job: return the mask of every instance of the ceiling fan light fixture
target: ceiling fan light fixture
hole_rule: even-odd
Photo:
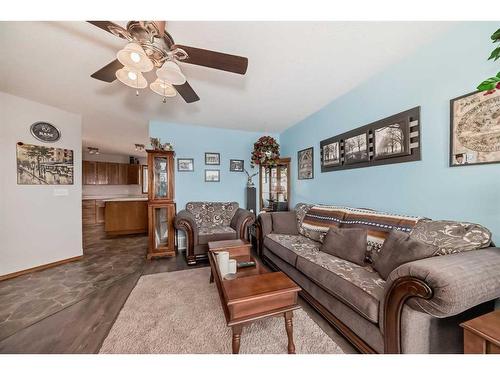
[[[142,89],[147,87],[147,82],[141,72],[135,71],[126,66],[116,71],[116,76],[119,81],[128,86],[137,89]]]
[[[135,43],[129,43],[121,50],[117,54],[117,58],[122,65],[129,67],[140,72],[147,72],[152,70],[154,66],[152,62],[139,44]]]
[[[156,71],[157,76],[160,80],[164,81],[173,85],[181,85],[186,82],[186,78],[182,72],[179,66],[173,61],[169,61],[164,62],[163,66]]]
[[[177,92],[173,86],[169,83],[162,80],[158,78],[153,82],[150,85],[151,90],[157,94],[164,97],[175,97],[177,93]]]

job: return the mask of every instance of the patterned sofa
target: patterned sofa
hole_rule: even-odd
[[[315,206],[299,203],[293,212],[260,213],[258,220],[259,253],[264,262],[274,269],[283,271],[303,288],[302,297],[307,301],[357,348],[365,353],[463,353],[463,334],[459,323],[494,309],[495,299],[500,297],[500,249],[491,245],[491,233],[485,228],[476,224],[447,221],[434,221],[424,218],[388,214],[367,209],[331,206]],[[408,233],[411,237],[432,245],[437,249],[433,256],[404,264],[393,270],[385,281],[370,264],[371,256],[380,249],[388,233],[394,229]],[[359,265],[318,250],[330,226],[345,228],[367,228],[367,246],[365,264]]]
[[[186,256],[188,265],[193,265],[197,263],[197,260],[207,258],[208,242],[213,241],[235,239],[246,239],[248,235],[247,227],[255,222],[255,215],[247,210],[240,208],[237,202],[188,202],[184,210],[181,210],[175,217],[174,225],[176,229],[184,231],[186,235]]]

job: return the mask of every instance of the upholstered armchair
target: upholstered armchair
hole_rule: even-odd
[[[199,259],[207,258],[208,242],[213,241],[236,239],[247,239],[248,233],[248,228],[255,220],[255,215],[250,211],[240,208],[237,202],[188,202],[185,209],[180,211],[176,216],[174,222],[175,228],[185,232],[186,240],[186,256],[188,265],[195,265]]]

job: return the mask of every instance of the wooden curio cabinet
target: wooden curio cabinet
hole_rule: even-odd
[[[175,255],[175,232],[173,224],[176,209],[174,199],[174,151],[147,150],[148,156],[148,226],[149,243],[147,258],[170,256]]]
[[[276,165],[271,167],[267,166],[260,166],[259,176],[260,194],[260,211],[289,211],[290,181],[290,158],[280,158]]]

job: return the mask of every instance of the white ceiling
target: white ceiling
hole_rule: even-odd
[[[163,104],[160,97],[145,88],[137,98],[134,90],[116,81],[110,84],[91,79],[89,75],[114,59],[117,52],[126,42],[85,22],[0,22],[0,43],[4,51],[13,51],[10,55],[4,53],[0,63],[0,90],[81,114],[83,118],[83,146],[95,146],[108,153],[135,154],[133,143],[148,143],[148,120],[153,120],[218,127],[270,132],[279,132],[296,123],[383,69],[403,58],[451,27],[448,22],[194,22],[178,21],[167,23],[167,29],[177,43],[245,56],[250,60],[246,76],[185,64],[181,66],[190,83],[202,100],[188,105],[178,96]],[[148,73],[150,81],[154,74]]]

